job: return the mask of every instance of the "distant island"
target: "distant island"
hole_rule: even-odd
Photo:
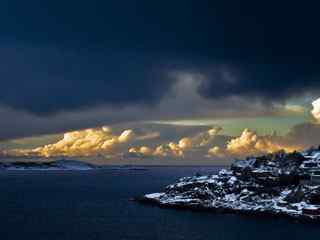
[[[12,162],[0,163],[0,170],[90,170],[98,168],[98,166],[88,163],[80,161],[74,160],[68,160],[62,159],[60,160],[45,162],[28,161]]]
[[[264,216],[280,216],[309,221],[315,221],[320,222],[320,149],[313,148],[302,152],[296,152],[290,153],[280,152],[258,157],[251,157],[244,160],[236,160],[229,169],[223,169],[217,175],[185,177],[178,180],[178,182],[168,186],[162,191],[158,193],[147,194],[134,199],[142,203],[157,205],[163,207],[181,209],[188,209],[202,211],[209,211],[223,213],[234,213]]]

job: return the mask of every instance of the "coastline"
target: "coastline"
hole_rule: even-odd
[[[153,193],[134,198],[135,201],[145,204],[155,205],[164,208],[170,208],[197,211],[202,211],[220,213],[234,213],[244,215],[285,217],[305,222],[320,222],[320,185],[316,174],[319,172],[320,159],[320,150],[316,149],[310,149],[304,152],[299,152],[287,153],[281,152],[258,157],[235,161],[229,169],[222,169],[218,174],[202,176],[185,177],[180,179],[175,183],[167,186],[164,190],[158,193]]]

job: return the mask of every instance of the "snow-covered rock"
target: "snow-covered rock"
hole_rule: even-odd
[[[246,160],[237,161],[232,165],[230,169],[223,169],[216,175],[188,177],[181,178],[175,183],[168,186],[162,191],[158,193],[148,194],[136,199],[141,202],[154,204],[165,207],[224,212],[237,212],[249,214],[290,216],[290,217],[307,220],[320,221],[320,185],[312,182],[312,178],[306,181],[306,175],[310,174],[310,171],[306,171],[302,166],[311,159],[298,152],[288,154],[281,152],[282,153],[272,154]],[[317,156],[319,151],[313,155]]]

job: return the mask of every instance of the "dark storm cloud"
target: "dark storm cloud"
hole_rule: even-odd
[[[297,97],[304,93],[309,92],[316,94],[320,92],[320,83],[319,85],[320,76],[319,65],[297,64],[268,64],[264,65],[254,64],[245,65],[240,63],[236,66],[215,66],[210,69],[203,70],[203,73],[206,79],[199,88],[200,93],[205,97],[214,98],[223,98],[227,96],[240,96],[253,99],[254,98],[268,102],[272,101],[275,102],[284,100],[291,97]]]
[[[124,55],[120,52],[116,53],[109,51],[104,51],[103,53],[82,51],[75,52],[71,51],[60,51],[56,49],[40,48],[16,48],[8,47],[6,48],[0,48],[0,58],[3,63],[0,67],[1,83],[1,91],[0,102],[13,108],[24,109],[36,113],[47,113],[54,112],[58,110],[67,110],[107,103],[115,104],[119,106],[125,105],[126,103],[149,104],[159,99],[169,85],[169,79],[162,76],[162,71],[158,65],[157,74],[153,73],[153,60],[149,60],[145,57],[141,57],[128,53]]]
[[[306,91],[317,91],[319,87],[319,77],[320,35],[318,31],[318,5],[291,1],[261,1],[246,3],[242,1],[145,1],[88,1],[72,0],[63,2],[34,0],[26,1],[3,0],[0,4],[0,70],[1,86],[0,104],[41,114],[105,104],[112,106],[122,106],[134,104],[150,104],[158,102],[175,80],[168,78],[167,71],[178,69],[188,69],[204,75],[205,79],[200,88],[200,93],[209,98],[225,97],[231,95],[246,97],[254,96],[268,100],[280,101],[293,94],[300,94]]]

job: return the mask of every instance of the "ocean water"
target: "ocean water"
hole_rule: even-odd
[[[99,239],[103,240],[122,239],[151,240],[190,239],[194,240],[206,239],[228,240],[235,239],[274,239],[318,239],[320,235],[320,224],[303,224],[291,220],[278,218],[265,219],[227,214],[218,214],[165,209],[144,205],[129,201],[131,197],[158,191],[168,184],[172,183],[179,177],[192,175],[198,172],[203,174],[216,172],[217,168],[203,167],[151,167],[146,170],[111,169],[87,171],[30,171],[0,172],[0,240],[23,240],[49,240],[53,239],[62,240],[68,239],[81,240],[92,240]]]

